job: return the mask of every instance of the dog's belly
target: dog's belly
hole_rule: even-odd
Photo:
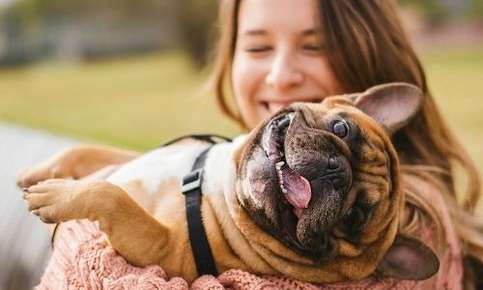
[[[106,179],[108,181],[122,188],[140,205],[160,221],[173,220],[173,216],[169,216],[183,205],[184,199],[181,192],[181,181],[184,175],[190,172],[195,159],[207,145],[194,141],[188,141],[182,143],[167,147],[160,148],[147,153],[136,159],[124,165]],[[166,220],[164,217],[170,217]]]
[[[181,180],[190,171],[197,156],[206,148],[206,144],[192,141],[188,144],[177,145],[158,149],[148,153],[133,161],[123,166],[109,177],[108,181],[122,188],[140,205],[152,216],[164,226],[169,236],[163,248],[168,249],[159,258],[159,262],[169,276],[179,276],[189,279],[194,279],[196,274],[187,231],[186,222],[185,199],[181,191]],[[209,222],[207,231],[215,235],[217,241],[223,241],[223,237],[219,237],[217,226]],[[241,268],[244,264],[235,263],[234,267]],[[208,203],[203,204],[208,208]]]

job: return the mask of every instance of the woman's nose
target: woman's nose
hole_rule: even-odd
[[[296,62],[295,56],[292,55],[286,52],[280,52],[274,56],[270,69],[266,77],[266,83],[271,87],[277,90],[284,90],[301,85],[304,79],[303,73],[298,69]]]

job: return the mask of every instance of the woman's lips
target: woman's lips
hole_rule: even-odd
[[[270,113],[273,114],[286,107],[290,105],[292,103],[290,102],[268,102],[267,104],[267,108]]]

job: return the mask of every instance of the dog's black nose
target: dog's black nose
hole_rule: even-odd
[[[341,192],[341,194],[346,192],[349,188],[352,181],[351,179],[350,166],[349,162],[345,157],[332,155],[324,159],[323,157],[319,163],[313,163],[314,167],[318,166],[319,170],[313,172],[316,173],[309,175],[309,179],[314,193],[324,191],[328,183],[332,184],[333,188]]]

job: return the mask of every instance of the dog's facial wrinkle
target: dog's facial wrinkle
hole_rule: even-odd
[[[349,210],[341,219],[338,225],[340,232],[344,232],[344,239],[355,244],[360,244],[361,235],[365,229],[372,215],[373,209],[377,206],[358,201],[357,200]]]

